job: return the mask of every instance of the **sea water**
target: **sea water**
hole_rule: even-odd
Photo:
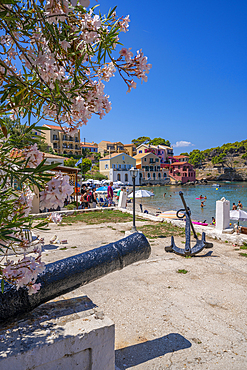
[[[215,217],[216,209],[216,201],[221,199],[223,197],[230,201],[230,209],[232,209],[233,201],[237,206],[239,199],[243,206],[243,210],[247,211],[247,182],[220,182],[220,187],[212,186],[212,183],[206,185],[184,186],[175,186],[171,185],[165,186],[149,186],[142,189],[152,190],[155,195],[150,198],[142,198],[143,209],[144,211],[146,205],[162,211],[177,210],[184,208],[179,193],[182,190],[187,206],[190,207],[193,220],[201,221],[201,222],[206,220],[207,223],[211,223],[212,217]],[[240,225],[247,226],[247,222],[240,221]],[[198,199],[201,195],[208,198],[205,200]],[[204,207],[201,209],[201,201],[204,201]]]

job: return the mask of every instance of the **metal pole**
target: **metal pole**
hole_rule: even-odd
[[[137,230],[135,224],[135,178],[134,176],[132,177],[133,183],[133,223],[132,230],[133,232],[137,232]]]
[[[78,185],[78,181],[77,170],[76,173],[76,175],[75,184],[76,182],[75,186],[76,184],[75,188],[76,202],[76,207],[78,210],[78,192],[79,186]]]

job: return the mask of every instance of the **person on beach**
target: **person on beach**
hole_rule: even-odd
[[[211,224],[214,225],[215,225],[216,222],[214,217],[212,217],[212,221]]]
[[[235,203],[233,203],[232,210],[237,210],[237,205],[236,207]]]
[[[97,201],[97,197],[96,188],[93,188],[92,197],[92,208],[96,208]]]
[[[243,206],[240,200],[239,200],[238,204],[238,208],[241,209],[243,208]]]
[[[82,195],[80,200],[81,202],[82,209],[87,209],[89,206],[88,202],[88,198],[89,190],[86,190],[84,194]]]
[[[117,192],[116,200],[119,200],[120,194],[123,189],[124,188],[120,188]]]
[[[110,182],[110,183],[107,189],[107,196],[108,202],[108,206],[111,206],[113,202],[113,192],[112,185],[113,187],[113,182]]]

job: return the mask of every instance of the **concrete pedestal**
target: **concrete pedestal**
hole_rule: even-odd
[[[121,191],[120,194],[118,203],[118,207],[121,208],[126,208],[127,197],[127,193],[125,191]]]
[[[77,297],[74,291],[47,303],[42,305],[30,313],[24,318],[8,325],[1,326],[0,331],[0,369],[9,370],[75,370],[115,370],[115,365],[114,342],[115,334],[114,323],[101,312],[98,311],[87,296]]]
[[[220,200],[216,201],[216,229],[220,231],[222,231],[229,228],[230,218],[230,201],[226,200],[224,197]]]

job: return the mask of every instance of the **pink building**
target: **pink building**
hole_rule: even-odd
[[[148,153],[150,152],[154,154],[160,158],[160,166],[163,167],[162,164],[169,163],[170,163],[173,157],[173,149],[167,146],[161,145],[156,145],[158,146],[147,144],[141,144],[141,145],[137,147],[136,152],[137,150],[137,155],[139,154]]]
[[[185,183],[189,181],[195,181],[196,177],[196,174],[191,164],[185,161],[181,162],[182,161],[174,161],[176,162],[170,164],[169,173],[169,175],[176,179],[178,181],[182,181],[180,182]]]

